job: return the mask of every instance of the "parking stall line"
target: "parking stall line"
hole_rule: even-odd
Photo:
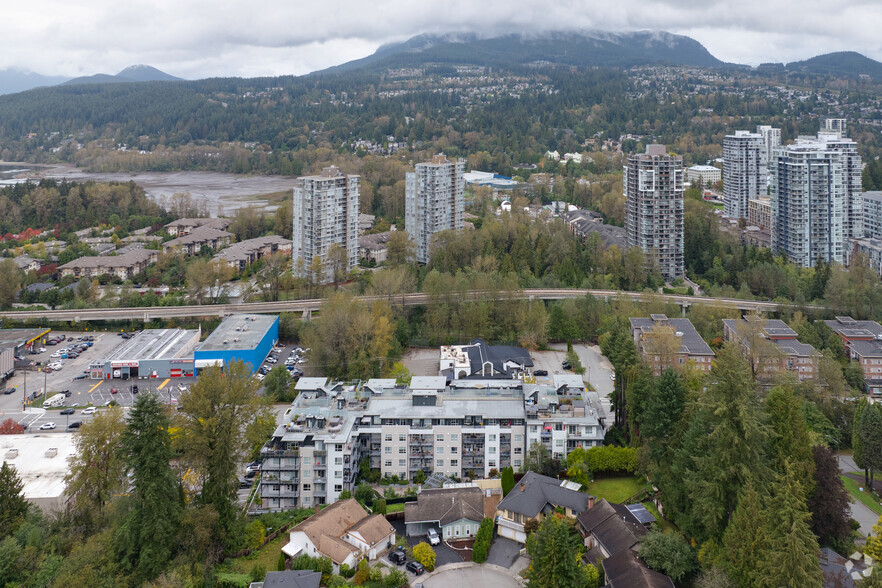
[[[170,382],[170,377],[169,379],[165,379],[157,388],[157,390],[161,390],[162,389]]]
[[[104,380],[100,381],[94,385],[88,390],[88,394],[92,394],[92,393],[103,381]]]

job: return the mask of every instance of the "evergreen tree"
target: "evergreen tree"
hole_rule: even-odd
[[[825,582],[818,562],[819,544],[810,527],[811,515],[806,507],[805,496],[795,469],[788,464],[784,474],[773,484],[767,507],[764,511],[763,521],[768,539],[767,549],[761,552],[757,570],[758,575],[756,587],[778,588],[782,586],[806,588],[821,588]]]
[[[697,563],[695,554],[690,546],[680,534],[675,532],[665,534],[656,528],[644,537],[639,552],[640,557],[644,559],[649,567],[668,575],[674,582],[679,583],[688,575],[694,571]]]
[[[847,540],[851,533],[849,496],[841,478],[836,454],[833,450],[818,444],[813,449],[813,456],[815,463],[815,483],[814,490],[808,500],[809,509],[812,514],[812,530],[819,538],[820,543],[824,545],[840,545]]]
[[[14,534],[24,521],[29,505],[23,494],[23,484],[16,471],[4,460],[0,469],[0,539]]]
[[[589,581],[586,571],[580,564],[583,548],[578,536],[573,531],[571,525],[554,516],[546,516],[535,533],[530,534],[527,540],[527,549],[532,561],[528,577],[528,586],[543,588],[585,588]]]
[[[628,372],[628,384],[625,395],[627,409],[628,437],[633,445],[638,445],[641,436],[642,424],[647,411],[647,404],[654,393],[655,384],[652,372],[646,364],[641,364],[632,368]]]
[[[862,412],[859,427],[859,433],[862,445],[864,466],[868,471],[866,488],[873,489],[874,472],[882,469],[882,414],[876,405],[870,405]]]
[[[742,492],[736,509],[723,537],[723,548],[722,552],[726,568],[730,576],[740,586],[749,588],[756,585],[758,562],[766,548],[768,539],[760,514],[762,510],[762,500],[752,481],[748,481]]]
[[[515,484],[513,468],[509,466],[502,469],[501,476],[501,481],[503,496],[507,495],[514,487]]]
[[[768,454],[770,462],[779,472],[783,472],[785,463],[789,461],[793,467],[802,487],[809,493],[813,490],[815,467],[809,432],[803,414],[801,401],[789,386],[776,386],[770,390],[765,402],[767,412],[769,416],[770,433]]]
[[[685,407],[686,397],[686,391],[678,374],[673,368],[668,368],[660,375],[648,400],[643,418],[642,432],[644,437],[647,441],[652,455],[657,460],[666,447],[669,439],[673,434],[682,416]]]
[[[117,530],[116,547],[118,555],[125,569],[136,572],[138,579],[148,580],[157,576],[164,568],[173,555],[172,551],[182,511],[182,496],[180,483],[169,463],[174,458],[169,433],[170,421],[155,395],[141,393],[130,413],[121,446],[127,469],[131,475],[131,490],[132,505],[123,525]]]
[[[864,448],[862,439],[860,433],[860,425],[863,413],[869,405],[865,397],[861,397],[858,403],[854,414],[852,434],[852,442],[853,458],[857,466],[865,471],[865,487],[869,487],[869,473],[864,461]]]
[[[686,471],[685,484],[692,501],[693,535],[703,539],[721,537],[736,506],[739,493],[747,479],[751,477],[759,481],[765,476],[764,451],[768,432],[763,424],[751,368],[736,345],[728,345],[720,352],[711,374],[712,381],[700,399],[700,429],[707,433],[700,440],[694,456],[694,467]]]

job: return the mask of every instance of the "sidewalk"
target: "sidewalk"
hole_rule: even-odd
[[[875,525],[880,517],[868,507],[859,501],[852,501],[851,506],[851,516],[861,524],[859,531],[863,537],[868,537],[872,532],[872,526]],[[850,455],[838,455],[840,472],[847,475],[856,471],[861,472]],[[863,476],[861,473],[859,481],[863,482]]]

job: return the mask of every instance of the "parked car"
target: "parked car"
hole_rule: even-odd
[[[97,411],[96,407],[92,406],[84,409],[82,412],[83,415],[88,415],[95,414]]]
[[[74,421],[68,425],[68,429],[77,429],[81,427],[83,422],[79,421]]]
[[[430,545],[438,545],[440,542],[440,538],[438,532],[434,528],[430,528],[427,532],[427,537]]]
[[[61,410],[59,414],[62,415],[71,415],[75,413],[75,409],[73,408],[66,408],[62,410]]]
[[[110,389],[110,393],[113,394],[117,394],[119,391],[117,387],[113,387]]]
[[[615,378],[615,373],[611,373],[610,375],[610,379],[613,381],[615,381],[616,377]]]
[[[65,390],[61,390],[60,394],[61,393],[65,395],[65,397],[69,398],[71,395],[72,394],[70,390],[66,389]]]
[[[535,370],[534,373],[535,376],[547,376],[548,374],[549,373],[545,370]]]
[[[239,487],[241,489],[250,489],[253,485],[253,481],[247,480],[247,479],[240,480]]]
[[[4,391],[4,394],[7,395],[14,393],[16,391],[15,388],[11,387],[7,387]]]
[[[138,385],[132,385],[131,389],[131,393],[133,394],[137,394],[139,393],[139,389]]]
[[[391,562],[399,566],[403,565],[406,561],[406,554],[402,551],[395,550],[390,553],[388,557]]]
[[[424,566],[420,563],[416,561],[409,561],[406,566],[406,570],[411,572],[415,575],[421,575],[424,571]]]
[[[85,374],[79,374],[72,379],[74,380],[82,380],[88,378],[88,375],[84,373]]]
[[[56,428],[56,424],[53,422],[47,422],[42,424],[39,428],[41,430],[52,430]]]
[[[562,368],[565,370],[570,370],[572,367],[571,362],[570,364],[569,360],[564,360],[562,363]]]

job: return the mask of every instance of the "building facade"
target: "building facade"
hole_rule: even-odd
[[[197,370],[213,365],[218,365],[225,368],[235,361],[242,361],[255,373],[269,354],[279,339],[279,317],[271,315],[243,314],[230,314],[198,347],[194,353],[195,366]]]
[[[709,186],[721,180],[722,180],[722,172],[718,167],[707,165],[695,165],[686,169],[686,180],[693,183],[700,181],[705,186]]]
[[[629,318],[631,334],[642,357],[652,368],[656,377],[669,367],[684,366],[688,363],[693,363],[698,370],[705,372],[710,372],[715,354],[694,327],[689,319],[681,318],[669,318],[663,314],[653,314],[646,318]]]
[[[434,156],[431,162],[420,163],[415,166],[415,171],[406,174],[405,217],[405,226],[409,235],[416,243],[417,262],[428,263],[430,253],[429,248],[432,235],[445,230],[457,230],[463,228],[465,159],[450,161],[442,154]]]
[[[683,223],[684,191],[683,185],[684,177],[682,156],[668,155],[664,145],[647,145],[646,153],[629,156],[624,179],[624,190],[626,198],[625,223],[629,246],[638,247],[646,254],[656,261],[662,275],[669,282],[684,276],[684,242]]]
[[[301,177],[296,180],[293,195],[293,247],[292,251],[294,274],[299,277],[309,277],[320,282],[327,282],[333,279],[336,263],[342,262],[344,266],[335,269],[348,273],[358,262],[359,176],[343,174],[338,168],[332,166],[322,170],[321,175]],[[336,244],[343,249],[342,259],[331,259],[328,251]],[[320,262],[322,275],[312,276],[315,259]]]
[[[748,201],[766,193],[767,175],[767,165],[766,142],[762,134],[745,131],[736,131],[734,135],[726,135],[723,141],[724,209],[725,214],[733,218],[748,218]]]
[[[762,319],[754,324],[742,319],[724,319],[724,340],[737,342],[749,350],[754,362],[754,368],[758,379],[768,382],[778,373],[789,372],[793,374],[801,381],[812,381],[817,379],[821,354],[811,345],[799,342],[797,338],[797,333],[783,321],[775,319]]]
[[[882,191],[870,191],[862,194],[863,216],[863,228],[864,236],[874,239],[882,239]]]
[[[768,125],[758,125],[756,132],[762,136],[765,144],[765,150],[767,161],[770,160],[774,150],[780,147],[782,143],[781,138],[781,129],[775,128]]]
[[[867,391],[875,396],[882,396],[882,325],[874,321],[864,320],[856,320],[848,316],[838,316],[832,320],[827,320],[823,322],[841,337],[848,357],[861,366],[864,376]]]
[[[771,207],[771,201],[767,198],[755,198],[748,201],[748,225],[757,227],[763,229],[770,230],[772,222]]]

